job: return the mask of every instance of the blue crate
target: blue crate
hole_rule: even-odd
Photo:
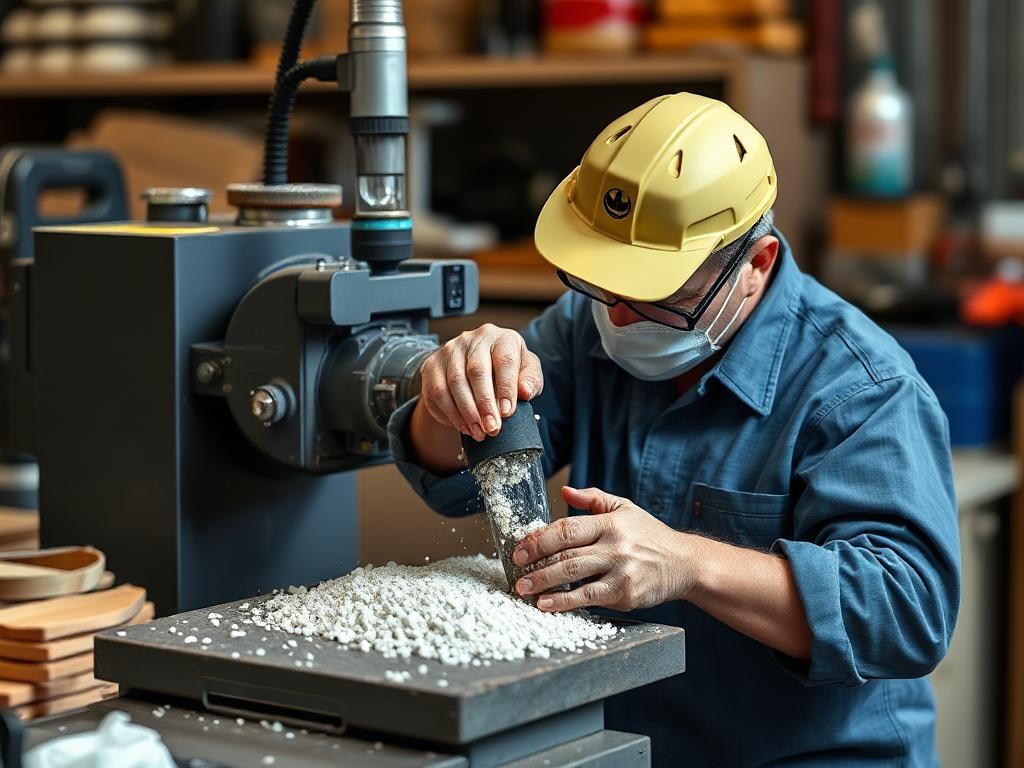
[[[987,445],[1007,438],[1009,434],[1013,388],[1024,372],[1024,332],[1015,328],[980,330],[958,327],[924,328],[909,326],[887,328],[910,355],[922,376],[932,388],[948,418],[952,446],[973,447]]]

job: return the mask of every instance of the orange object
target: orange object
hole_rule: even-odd
[[[646,47],[652,50],[672,50],[677,51],[708,48],[741,49],[757,50],[778,55],[794,55],[803,51],[805,44],[804,25],[789,19],[768,18],[748,23],[730,23],[712,22],[708,23],[668,21],[653,24],[647,28],[645,35]]]
[[[981,284],[972,290],[962,304],[961,315],[964,321],[970,325],[986,327],[997,327],[1013,322],[1024,325],[1024,284],[1005,280],[1000,278],[994,278]]]
[[[898,252],[920,252],[930,248],[939,235],[945,218],[945,206],[941,197],[923,194],[900,200],[871,200],[852,198],[836,198],[829,203],[829,248],[835,250],[876,251],[885,253]]]

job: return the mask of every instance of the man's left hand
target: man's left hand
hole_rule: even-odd
[[[589,606],[600,606],[622,611],[650,607],[672,600],[685,598],[696,581],[697,562],[691,536],[672,529],[627,499],[613,496],[595,488],[581,490],[564,487],[561,493],[570,506],[591,512],[591,516],[570,516],[527,535],[517,547],[513,558],[517,565],[525,566],[542,561],[543,566],[517,580],[516,591],[522,595],[540,594],[559,586],[581,581],[587,582],[574,590],[540,595],[536,607],[549,612],[564,611]]]

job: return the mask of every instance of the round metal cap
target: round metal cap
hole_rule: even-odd
[[[470,467],[474,467],[481,462],[497,456],[524,450],[535,449],[544,450],[536,415],[530,403],[521,400],[516,406],[515,413],[503,420],[500,431],[493,437],[486,437],[481,443],[468,436],[462,436],[463,450]]]
[[[303,183],[280,185],[268,185],[253,183],[232,184],[227,187],[227,199],[231,205],[243,208],[309,209],[316,208],[333,208],[342,204],[342,189],[341,185]]]
[[[214,193],[211,189],[201,188],[150,187],[144,190],[141,197],[149,203],[156,205],[194,205],[207,204],[214,198]]]

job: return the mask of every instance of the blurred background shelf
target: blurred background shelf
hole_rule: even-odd
[[[533,252],[528,265],[510,254],[522,250],[518,243],[532,234],[532,221],[551,188],[578,162],[581,149],[615,116],[656,95],[686,90],[724,100],[753,122],[770,142],[781,182],[787,189],[776,204],[777,222],[800,256],[807,252],[807,232],[821,212],[825,198],[827,147],[811,128],[791,118],[808,112],[808,64],[802,57],[704,51],[500,56],[461,54],[426,56],[410,59],[409,78],[414,125],[423,124],[433,177],[429,196],[440,211],[456,220],[493,222],[501,243],[480,257],[483,299],[543,304],[560,294],[562,286]],[[259,139],[274,68],[261,62],[183,63],[127,73],[0,74],[0,143],[45,141],[115,150],[127,167],[130,197],[137,200],[137,186],[175,181],[165,175],[185,166],[193,178],[214,189],[259,175]],[[350,190],[349,158],[334,139],[346,131],[347,101],[332,84],[306,83],[297,102],[293,133],[292,178],[332,178]],[[229,213],[222,195],[216,196],[211,211]],[[437,122],[432,116],[439,107],[449,116]],[[233,139],[217,126],[238,134]]]
[[[736,78],[760,61],[771,61],[768,57],[725,56],[717,57],[665,54],[648,54],[628,58],[620,56],[538,56],[505,58],[466,56],[410,61],[409,82],[412,89],[448,90],[460,88],[546,86],[647,82],[677,82],[690,80]],[[130,73],[99,73],[0,75],[0,98],[38,99],[53,98],[86,98],[98,96],[215,95],[269,93],[274,69],[245,63],[221,64],[183,64]],[[334,85],[311,83],[304,90],[335,91]]]
[[[475,56],[458,56],[410,61],[409,84],[413,90],[439,90],[465,88],[555,87],[569,85],[605,85],[613,83],[672,83],[737,79],[761,64],[785,59],[755,56],[702,56],[654,53],[626,58],[621,56],[565,55],[509,57]],[[129,73],[0,75],[0,98],[86,98],[94,96],[172,96],[269,93],[274,70],[242,62],[182,65]],[[303,86],[303,91],[334,91],[336,86],[324,83],[310,83]]]

